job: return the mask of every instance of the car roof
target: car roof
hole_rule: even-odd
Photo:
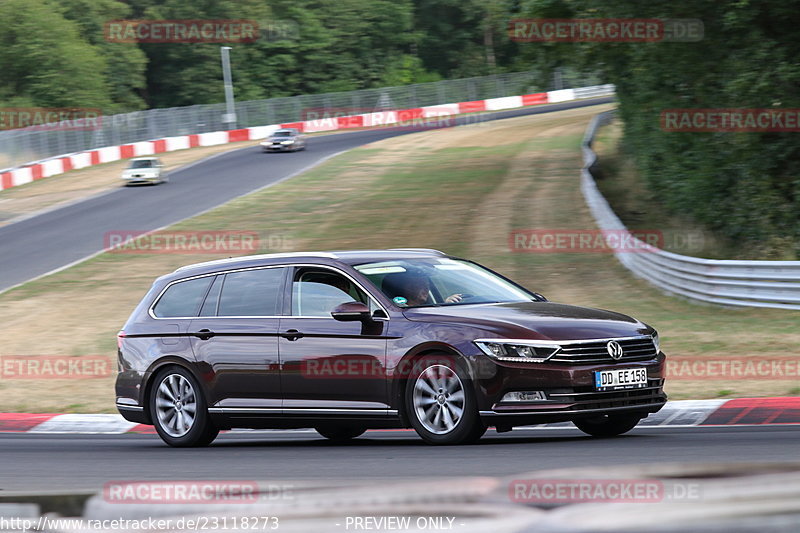
[[[157,157],[151,156],[148,156],[144,157],[138,157],[130,159],[130,161],[134,161],[151,160],[156,160],[159,158]]]
[[[445,253],[437,250],[421,248],[398,248],[396,249],[370,250],[350,250],[261,254],[228,258],[187,265],[180,267],[165,277],[174,278],[179,278],[205,274],[211,272],[261,266],[305,262],[324,264],[339,262],[351,265],[371,262],[428,257],[448,257]]]

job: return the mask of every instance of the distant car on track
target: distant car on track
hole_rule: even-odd
[[[663,391],[665,359],[656,330],[640,321],[618,313],[555,303],[479,265],[431,249],[293,253],[249,256],[190,265],[158,278],[119,333],[116,405],[128,421],[153,425],[163,440],[173,446],[208,445],[223,428],[313,428],[332,441],[354,438],[368,429],[411,427],[430,444],[458,444],[477,440],[492,425],[500,432],[531,424],[569,421],[592,436],[615,436],[633,429],[641,419],[661,409],[667,400]]]
[[[124,170],[121,177],[127,184],[148,183],[163,183],[168,181],[168,175],[165,170],[164,164],[157,157],[138,157],[130,160],[128,167]]]
[[[264,153],[273,152],[297,151],[306,149],[306,136],[301,133],[296,129],[290,128],[284,128],[276,131],[260,143]]]

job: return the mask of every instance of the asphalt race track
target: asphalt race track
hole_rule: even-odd
[[[426,445],[411,431],[371,431],[347,444],[332,444],[312,431],[255,432],[222,434],[209,448],[173,449],[162,443],[156,435],[62,435],[0,434],[0,494],[18,491],[99,489],[108,481],[169,480],[207,480],[212,479],[282,481],[345,481],[363,479],[441,478],[459,476],[511,476],[529,471],[560,468],[647,464],[658,462],[727,462],[740,463],[796,461],[800,455],[800,425],[779,426],[647,428],[636,429],[625,436],[607,439],[593,439],[574,429],[522,429],[500,435],[490,431],[477,445],[438,447]]]
[[[310,140],[308,150],[294,153],[263,154],[259,147],[252,146],[224,153],[170,173],[170,181],[167,185],[123,187],[4,226],[0,230],[0,292],[85,258],[105,248],[104,235],[110,231],[151,231],[193,216],[230,200],[291,176],[337,153],[379,140],[414,132],[405,128],[388,128],[315,136]],[[483,113],[478,118],[482,121],[544,113],[611,102],[613,97],[584,100],[507,111]],[[474,115],[458,118],[458,124],[475,123],[479,119]],[[51,179],[70,179],[65,176]]]

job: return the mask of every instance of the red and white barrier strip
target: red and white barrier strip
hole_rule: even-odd
[[[411,109],[383,111],[356,115],[308,120],[300,122],[272,125],[173,137],[109,147],[58,157],[13,169],[0,173],[0,190],[22,185],[39,179],[64,173],[72,170],[134,157],[147,156],[181,149],[263,139],[279,128],[295,128],[306,133],[407,124],[428,119],[445,117],[460,114],[502,110],[614,94],[614,85],[599,86],[564,90],[465,102],[437,105]]]
[[[643,420],[639,426],[646,427],[765,425],[800,424],[800,397],[779,397],[775,398],[750,398],[723,400],[701,400],[671,401],[659,412]],[[153,427],[130,422],[115,414],[46,414],[0,413],[0,432],[47,434],[111,434],[134,433],[154,433]],[[569,427],[569,422],[538,426],[548,428]]]

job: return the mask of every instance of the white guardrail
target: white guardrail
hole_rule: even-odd
[[[708,303],[736,306],[763,307],[800,310],[800,261],[758,261],[705,259],[671,253],[645,244],[634,238],[637,246],[649,249],[642,251],[620,251],[615,253],[616,258],[635,275],[667,292]],[[597,156],[591,146],[598,128],[609,123],[614,118],[614,110],[594,116],[585,134],[582,145],[584,165],[581,178],[581,188],[586,201],[599,228],[608,231],[627,231],[626,227],[614,212],[598,189],[591,171],[597,161]]]

